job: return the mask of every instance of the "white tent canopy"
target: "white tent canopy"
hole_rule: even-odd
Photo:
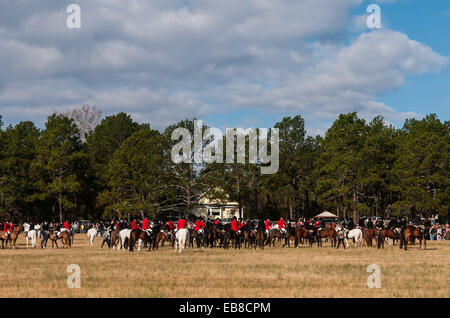
[[[325,211],[315,216],[315,218],[337,218],[337,215],[331,213],[327,211]]]

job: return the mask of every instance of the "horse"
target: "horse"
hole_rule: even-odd
[[[393,240],[394,243],[395,241],[396,236],[394,231],[390,228],[383,228],[385,229],[381,229],[378,234],[377,245],[378,249],[380,249],[382,247],[384,250],[384,243],[386,238],[389,238]]]
[[[71,245],[71,236],[68,230],[57,233],[56,234],[54,230],[50,230],[49,233],[49,238],[52,242],[52,248],[53,248],[55,243],[57,249],[58,247],[57,240],[61,239],[63,243],[62,249],[63,248],[69,248]]]
[[[100,236],[103,238],[101,246],[102,249],[103,247],[103,246],[106,242],[107,244],[107,245],[110,249],[111,241],[111,229],[101,229],[99,232]]]
[[[156,235],[154,240],[155,240],[154,244],[153,245],[153,251],[154,249],[154,248],[158,249],[159,243],[161,241],[168,241],[169,239],[166,233],[162,230],[160,230]]]
[[[247,224],[242,228],[243,239],[244,243],[244,247],[247,248],[247,244],[250,247],[252,247],[254,243],[256,246],[256,230],[251,228],[254,226]]]
[[[267,239],[266,244],[269,246],[275,247],[275,240],[281,238],[282,236],[281,231],[275,228],[270,230],[267,236]]]
[[[240,250],[241,246],[241,242],[240,231],[233,231],[231,228],[231,224],[228,224],[225,226],[224,239],[223,245],[224,249],[228,249],[229,243],[231,241],[233,247],[233,240],[235,249],[239,248]]]
[[[299,227],[301,228],[297,228],[295,232],[295,247],[298,248],[298,244],[301,243],[303,244],[304,241],[308,240],[310,248],[311,247],[312,247],[314,240],[315,234],[315,230],[313,229],[309,229],[309,230],[305,227]]]
[[[336,246],[337,235],[336,230],[331,227],[330,227],[318,231],[317,236],[316,234],[318,246],[321,246],[322,248],[322,239],[325,238],[329,238],[331,241],[331,246],[334,247]]]
[[[372,246],[372,245],[375,233],[373,229],[371,228],[366,228],[363,232],[365,240],[366,240],[367,246],[373,247]]]
[[[409,240],[418,238],[420,241],[420,249],[422,245],[422,239],[424,242],[424,248],[426,251],[426,239],[423,230],[417,227],[410,225],[409,226],[405,226],[401,231],[400,244],[400,250],[403,246],[405,251],[407,250],[407,245]]]
[[[288,245],[288,249],[290,246],[290,241],[294,241],[294,245],[295,244],[296,234],[296,229],[289,223],[287,226],[285,236],[284,234],[285,242],[283,248],[287,245]]]
[[[63,248],[68,248],[71,246],[72,242],[72,237],[71,232],[66,229],[67,230],[64,230],[60,231],[57,237],[57,239],[61,239],[63,243],[62,249]]]
[[[261,249],[264,249],[265,239],[265,229],[264,222],[261,220],[259,220],[257,224],[256,230],[255,243],[255,249],[256,249],[258,245]]]
[[[119,249],[123,248],[124,249],[128,248],[129,244],[130,237],[131,231],[131,229],[124,229],[119,232],[119,239],[120,245]]]
[[[197,244],[197,247],[200,248],[201,244],[201,236],[198,232],[193,229],[188,229],[190,236],[190,240],[189,242],[190,246],[194,247],[194,240]]]
[[[87,231],[87,235],[90,241],[91,246],[95,245],[93,243],[95,235],[96,236],[100,236],[98,229],[99,228],[93,227],[91,228]]]
[[[38,236],[40,237],[41,241],[41,247],[42,249],[46,248],[47,242],[49,238],[49,232],[45,230],[41,229],[39,229],[38,232]]]
[[[17,227],[12,230],[11,231],[9,238],[10,241],[11,239],[12,247],[14,250],[16,246],[17,237],[18,239],[19,235],[23,230],[23,225],[21,222]]]
[[[36,229],[30,230],[30,224],[26,223],[24,223],[24,231],[26,242],[26,247],[28,247],[28,241],[30,238],[32,247],[34,248],[36,247],[36,243],[37,233]]]
[[[116,230],[111,231],[110,236],[110,241],[109,248],[111,248],[111,246],[114,250],[116,247],[116,245],[118,250],[120,247],[120,234],[119,236],[120,230],[116,229]]]
[[[151,230],[133,229],[130,234],[129,245],[129,251],[133,253],[135,242],[138,241],[138,251],[140,251],[142,242],[146,242],[150,243],[149,250],[150,252],[152,245],[153,233]]]
[[[181,254],[182,250],[186,245],[187,243],[188,247],[188,251],[190,251],[190,246],[189,242],[190,240],[189,235],[190,235],[188,230],[184,228],[182,228],[176,232],[175,249],[175,253],[176,253],[178,249],[179,254],[180,252]]]
[[[361,229],[356,228],[346,232],[345,239],[345,240],[347,247],[349,246],[348,241],[350,239],[354,240],[353,241],[354,247],[357,247],[359,242],[360,245],[362,245],[363,234],[361,230]]]
[[[207,222],[204,228],[199,231],[200,238],[202,243],[201,242],[202,247],[214,247],[214,243],[216,239],[217,235],[217,232],[215,227],[213,223],[211,222]]]

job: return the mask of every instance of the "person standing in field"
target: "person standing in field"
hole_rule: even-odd
[[[344,240],[345,234],[343,229],[342,229],[340,230],[339,230],[337,234],[338,234],[338,240],[337,249],[338,249],[341,243],[342,243],[342,244],[345,250],[345,244]]]

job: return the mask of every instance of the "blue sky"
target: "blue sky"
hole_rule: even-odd
[[[78,0],[81,10],[82,29],[68,29],[66,7],[74,1],[30,0],[21,1],[5,0],[0,4],[0,113],[7,125],[30,119],[42,128],[48,115],[56,111],[64,112],[86,103],[99,106],[105,116],[122,111],[129,113],[137,122],[149,122],[152,127],[160,129],[185,118],[198,118],[213,127],[271,127],[285,115],[303,115],[309,135],[323,134],[340,113],[356,111],[367,120],[382,114],[388,122],[400,127],[406,118],[436,113],[441,120],[450,120],[450,71],[449,60],[450,0],[390,0],[376,1],[354,0],[277,0],[226,0],[120,0],[100,1]],[[381,6],[382,30],[369,30],[366,25],[366,8],[372,2]]]
[[[410,38],[432,47],[434,51],[444,56],[450,56],[450,1],[442,0],[424,1],[426,0],[405,0],[398,3],[381,5],[384,7],[383,14],[390,28],[406,33]],[[394,106],[397,110],[404,111],[414,111],[421,114],[436,113],[441,120],[450,120],[450,67],[447,67],[437,74],[416,76],[412,76],[407,78],[403,87],[399,88],[393,92],[387,93],[380,100],[386,103]]]
[[[365,1],[350,11],[355,16],[364,13],[368,5],[372,3],[378,4],[381,8],[382,23],[384,27],[407,34],[409,38],[428,45],[436,52],[444,56],[450,56],[450,0],[403,0],[391,2]],[[412,75],[406,77],[404,85],[385,92],[378,100],[393,107],[400,112],[414,112],[421,115],[436,113],[442,121],[450,120],[450,67],[448,66],[437,73],[430,74]],[[207,121],[214,122],[221,126],[225,126],[229,123],[236,125],[251,125],[255,122],[265,127],[271,127],[285,116],[292,116],[297,114],[296,112],[276,113],[270,111],[246,110],[208,117]],[[326,120],[319,123],[319,127],[328,127],[331,122]],[[402,121],[395,122],[397,127],[401,127]],[[250,119],[258,118],[258,120],[247,120]],[[358,35],[360,31],[354,33]]]

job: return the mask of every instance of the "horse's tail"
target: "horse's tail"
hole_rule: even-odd
[[[72,244],[72,239],[69,233],[68,242],[70,248]]]
[[[133,252],[133,248],[134,248],[135,241],[133,237],[133,231],[132,233],[131,231],[129,240],[128,245],[128,247],[130,252]]]
[[[382,237],[383,235],[381,234],[381,230],[378,234],[377,245],[378,249],[381,247],[382,243]]]

